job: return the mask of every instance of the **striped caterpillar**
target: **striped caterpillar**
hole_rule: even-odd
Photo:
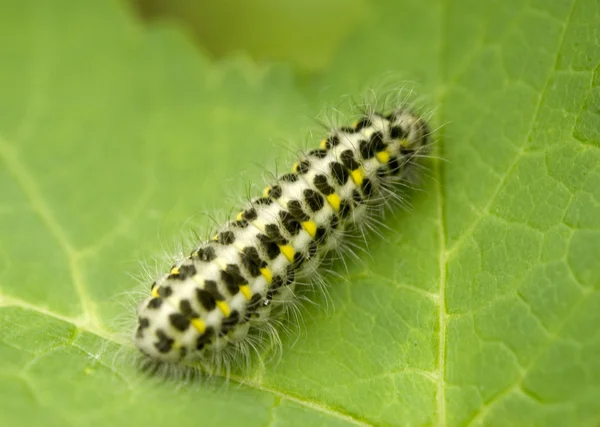
[[[265,189],[262,197],[251,199],[234,220],[221,227],[211,240],[200,244],[188,257],[177,262],[169,272],[152,284],[151,295],[138,307],[138,324],[134,339],[137,348],[154,361],[199,365],[211,371],[228,354],[248,354],[248,346],[258,351],[252,337],[271,329],[273,321],[280,318],[298,300],[294,286],[302,281],[311,281],[324,257],[346,244],[347,235],[378,215],[400,186],[407,185],[411,171],[427,149],[429,130],[424,120],[402,107],[397,107],[387,115],[367,111],[353,126],[335,129],[321,142],[319,148],[302,154],[289,173],[281,175]]]

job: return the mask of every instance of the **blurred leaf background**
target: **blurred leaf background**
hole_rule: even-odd
[[[286,425],[557,425],[596,426],[600,420],[600,243],[600,4],[595,0],[476,1],[472,0],[225,1],[147,0],[132,1],[0,0],[0,373],[1,425],[18,425]],[[190,229],[201,230],[212,223],[202,212],[233,208],[242,195],[260,190],[262,168],[285,170],[290,148],[316,145],[319,131],[312,119],[328,104],[344,109],[345,100],[389,77],[411,81],[433,115],[436,149],[420,191],[412,193],[412,208],[386,218],[386,239],[370,241],[368,259],[329,281],[334,310],[323,310],[324,297],[305,309],[300,336],[283,336],[283,358],[230,381],[178,381],[148,377],[138,370],[123,319],[133,315],[126,294],[142,290],[128,274],[139,274],[140,261],[173,252]],[[157,264],[157,272],[170,264],[164,257]]]
[[[216,57],[220,57],[245,51],[254,58],[265,61],[286,61],[302,72],[318,72],[330,66],[336,51],[360,21],[368,17],[369,6],[366,0],[350,0],[346,1],[334,0],[324,2],[311,0],[300,3],[263,0],[248,2],[232,0],[217,2],[178,0],[168,2],[161,0],[136,0],[131,2],[142,18],[150,22],[171,20],[179,24],[188,31],[200,47]]]

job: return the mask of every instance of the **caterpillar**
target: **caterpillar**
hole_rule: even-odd
[[[319,147],[300,155],[291,172],[279,176],[265,188],[262,196],[251,199],[235,218],[219,228],[213,238],[198,245],[189,256],[173,265],[168,273],[152,283],[149,297],[139,305],[134,340],[136,347],[153,361],[213,367],[223,360],[224,354],[247,353],[253,336],[268,328],[298,301],[296,285],[302,281],[310,281],[326,256],[346,244],[347,235],[378,215],[402,186],[408,185],[410,174],[428,148],[429,129],[426,121],[403,106],[398,106],[387,112],[363,111],[361,117],[350,127],[335,128],[321,141]]]

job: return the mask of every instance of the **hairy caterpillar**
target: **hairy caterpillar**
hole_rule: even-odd
[[[272,327],[272,323],[296,302],[295,286],[300,280],[309,281],[326,254],[345,244],[347,234],[380,214],[387,201],[393,199],[398,187],[407,184],[411,171],[428,146],[429,128],[423,119],[402,106],[397,106],[389,112],[365,111],[352,127],[336,128],[320,143],[320,147],[301,155],[291,172],[280,176],[264,190],[263,196],[250,200],[237,217],[220,228],[211,240],[200,244],[188,257],[176,263],[169,272],[152,284],[150,296],[139,306],[137,328],[134,338],[137,348],[152,360],[200,365],[210,370],[220,363],[227,354],[241,353],[247,355],[249,346],[256,350],[252,336]]]

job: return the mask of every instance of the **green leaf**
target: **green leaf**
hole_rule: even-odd
[[[211,60],[174,28],[145,27],[118,1],[24,0],[1,6],[0,21],[0,389],[2,425],[199,425],[597,425],[600,420],[600,170],[600,6],[593,0],[475,1],[382,1],[365,4],[365,14],[330,59],[331,65],[318,75],[298,77],[288,64],[257,64],[242,53]],[[187,230],[211,224],[200,212],[233,208],[249,182],[261,183],[260,170],[287,163],[286,141],[303,148],[306,127],[324,102],[334,103],[387,73],[419,82],[418,91],[435,112],[436,154],[421,192],[412,192],[412,209],[387,218],[386,239],[370,239],[370,259],[330,281],[330,299],[336,309],[324,310],[325,297],[305,309],[300,336],[284,336],[282,359],[228,382],[162,380],[144,375],[134,363],[135,351],[118,319],[132,317],[127,293],[149,291],[127,275],[140,272],[139,261],[174,250]],[[276,16],[263,16],[265,26]]]

